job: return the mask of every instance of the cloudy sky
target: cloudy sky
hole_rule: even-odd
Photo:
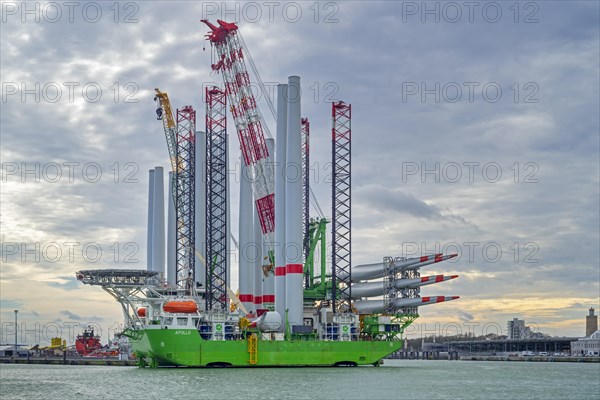
[[[330,216],[331,100],[353,103],[352,213],[353,264],[376,262],[386,256],[411,256],[438,251],[460,253],[455,260],[425,268],[421,274],[458,273],[461,278],[424,289],[424,295],[461,295],[460,301],[423,308],[411,334],[475,330],[476,334],[505,330],[507,320],[518,316],[548,335],[582,336],[588,307],[599,308],[599,199],[599,72],[599,6],[597,2],[282,2],[223,3],[219,2],[2,2],[1,49],[2,112],[1,117],[1,342],[12,341],[14,309],[18,309],[26,343],[35,343],[90,321],[105,329],[122,322],[120,307],[99,288],[80,285],[73,276],[76,270],[102,268],[145,268],[148,169],[169,164],[163,131],[154,114],[153,88],[167,90],[175,107],[191,104],[198,110],[198,129],[204,129],[203,87],[223,79],[211,72],[211,50],[202,37],[207,31],[200,18],[236,20],[264,81],[271,90],[290,75],[301,75],[303,92],[302,113],[311,120],[311,183],[321,206]],[[238,141],[231,127],[230,166],[239,165]],[[232,184],[232,230],[237,231],[237,186]],[[275,125],[263,98],[259,103],[272,133]],[[234,263],[232,287],[237,288],[237,267]]]

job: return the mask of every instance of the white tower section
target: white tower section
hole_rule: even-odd
[[[285,208],[285,176],[284,176],[286,159],[287,127],[287,84],[279,84],[277,87],[277,123],[276,127],[275,178],[275,245],[274,249],[275,263],[275,276],[274,280],[275,298],[275,311],[279,313],[283,319],[285,315],[286,303],[286,262],[284,256],[284,247],[286,242],[285,217],[286,219]]]
[[[290,326],[303,325],[303,240],[302,217],[302,179],[301,138],[301,105],[300,78],[296,76],[289,76],[288,81],[287,150],[286,156],[285,191],[286,239],[284,248],[286,264],[286,307],[288,311],[288,321]]]
[[[263,302],[262,298],[263,290],[262,256],[263,252],[263,236],[258,213],[254,209],[254,221],[253,225],[254,233],[252,246],[253,260],[254,267],[253,268],[254,281],[253,288],[253,301],[255,310],[262,309],[263,307]]]
[[[148,202],[147,225],[147,254],[146,258],[147,268],[148,271],[153,271],[153,253],[152,249],[153,241],[153,237],[154,199],[154,170],[150,168],[149,173],[149,183]]]
[[[239,218],[239,298],[248,312],[254,309],[254,300],[253,295],[254,291],[254,287],[255,251],[253,247],[254,231],[254,210],[251,183],[249,177],[249,171],[247,166],[242,161],[241,165],[240,184]]]
[[[153,224],[152,267],[154,271],[159,272],[164,278],[166,265],[165,262],[165,223],[164,200],[164,189],[163,168],[158,166],[154,168]]]
[[[275,300],[275,272],[273,267],[273,270],[267,272],[267,276],[262,275],[263,283],[263,304],[264,308],[273,309]],[[269,137],[266,142],[269,153],[269,163],[274,163],[275,157],[275,140]],[[269,247],[264,243],[263,244],[262,262],[261,269],[262,271],[262,265],[269,265],[270,261],[268,255],[268,251]],[[269,178],[275,180],[274,176]]]
[[[172,189],[173,179],[173,172],[168,172],[168,196],[167,200],[168,204],[167,225],[167,281],[169,285],[175,287],[177,284],[177,278],[176,243],[177,239],[176,234],[176,211],[173,196],[174,194]]]

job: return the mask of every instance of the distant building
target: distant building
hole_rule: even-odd
[[[587,337],[582,338],[576,341],[571,341],[571,356],[600,356],[600,331],[597,331]]]
[[[512,321],[508,321],[507,326],[507,335],[508,339],[512,340],[521,339],[525,337],[525,320],[519,320],[518,318],[514,318]]]
[[[594,308],[590,307],[589,311],[589,315],[586,316],[586,331],[585,336],[588,337],[595,333],[594,332],[598,331],[598,318],[599,317],[594,314]]]
[[[538,332],[533,332],[530,327],[525,325],[525,321],[515,318],[512,320],[507,322],[507,340],[520,340],[534,338],[542,338],[545,336]]]

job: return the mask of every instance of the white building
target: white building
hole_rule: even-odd
[[[576,341],[571,341],[571,356],[600,356],[600,330],[598,330],[588,337],[582,338]]]
[[[15,347],[14,345],[0,345],[0,357],[12,357],[14,353]],[[18,345],[17,348],[17,356],[20,357],[27,357],[28,351],[24,346]]]

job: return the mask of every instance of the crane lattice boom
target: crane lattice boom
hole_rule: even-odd
[[[237,34],[238,28],[236,24],[218,20],[218,27],[203,19],[203,22],[212,30],[206,37],[215,48],[218,59],[216,63],[211,66],[213,70],[222,74],[227,95],[231,104],[230,108],[238,135],[243,159],[248,168],[252,184],[253,195],[265,242],[272,253],[275,226],[274,203],[274,182],[269,177],[273,176],[273,167],[268,161],[269,155],[265,140],[264,123],[251,88],[249,75],[244,60],[244,54],[242,45]]]
[[[195,136],[196,112],[190,105],[177,110],[177,120],[175,120],[167,93],[161,92],[157,87],[155,100],[157,101],[157,119],[162,120],[173,173],[172,188],[176,213],[176,276],[177,287],[185,288],[189,293],[194,290],[195,249]]]
[[[177,139],[176,141],[177,133],[177,129],[168,94],[160,91],[157,87],[154,92],[156,92],[155,99],[157,103],[157,119],[162,120],[166,138],[168,150],[173,171],[176,172],[178,169],[176,153],[177,155]]]

